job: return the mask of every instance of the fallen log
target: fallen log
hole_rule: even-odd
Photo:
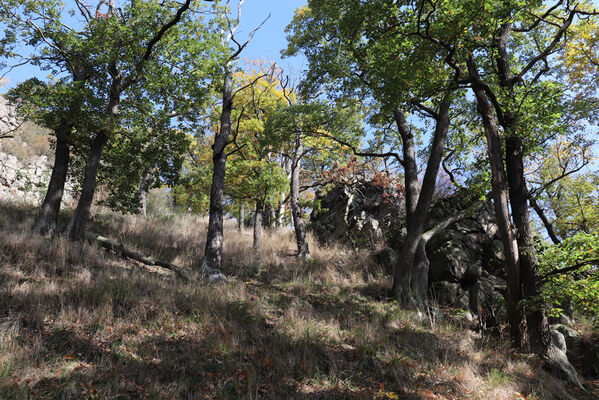
[[[158,266],[172,271],[180,278],[185,281],[189,281],[189,278],[182,268],[170,263],[153,259],[140,253],[128,249],[121,244],[99,235],[87,231],[86,236],[89,241],[95,242],[105,249],[113,251],[125,258],[131,259],[150,266]]]

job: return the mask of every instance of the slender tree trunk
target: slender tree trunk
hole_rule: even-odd
[[[508,205],[508,186],[503,164],[502,149],[495,117],[480,81],[474,60],[470,59],[468,65],[470,75],[473,79],[472,89],[477,100],[477,109],[482,119],[487,141],[487,147],[492,173],[492,190],[494,202],[495,217],[503,246],[507,269],[507,280],[506,301],[511,340],[516,347],[525,349],[525,340],[522,310],[519,306],[521,295],[520,270],[517,243],[512,231]]]
[[[553,224],[550,222],[545,213],[536,200],[533,195],[529,199],[530,204],[533,208],[542,222],[546,230],[548,235],[554,244],[561,244],[561,240],[557,236],[553,227]]]
[[[32,226],[32,230],[44,235],[58,231],[58,219],[65,187],[70,159],[70,149],[68,141],[74,127],[73,124],[63,121],[55,132],[56,139],[55,160],[47,191],[39,212]],[[73,77],[73,81],[80,84],[90,77],[90,73],[85,67],[75,72]],[[81,109],[81,103],[80,99],[75,99],[71,104],[70,110],[73,115],[79,113]]]
[[[277,214],[277,225],[278,227],[282,227],[286,224],[284,223],[285,219],[285,194],[281,194],[278,207]]]
[[[404,115],[399,108],[394,109],[394,114],[402,140],[406,196],[407,233],[403,243],[399,257],[399,263],[395,269],[393,285],[393,292],[398,301],[405,307],[423,309],[426,303],[426,292],[428,284],[428,277],[429,263],[425,249],[425,242],[422,237],[435,188],[438,171],[440,167],[449,125],[449,110],[451,102],[448,95],[441,102],[434,132],[426,170],[423,180],[422,187],[419,187],[415,151],[415,142]]]
[[[232,76],[228,67],[224,79],[222,109],[220,121],[220,130],[214,141],[213,150],[213,173],[210,197],[209,220],[205,252],[204,258],[202,264],[202,269],[206,271],[213,269],[220,270],[222,265],[223,235],[223,227],[224,205],[223,206],[226,163],[227,153],[224,151],[231,132],[231,115],[233,104]]]
[[[238,216],[238,228],[239,232],[243,232],[244,231],[245,215],[245,208],[243,203],[241,203],[239,207]]]
[[[50,234],[58,230],[58,219],[68,172],[68,168],[70,160],[70,149],[68,141],[73,126],[69,124],[62,124],[56,132],[56,139],[55,160],[47,191],[39,212],[31,229],[43,235]]]
[[[533,236],[530,228],[529,211],[527,200],[529,196],[524,175],[523,152],[522,139],[516,136],[506,138],[506,169],[510,192],[510,202],[515,225],[518,233],[517,239],[520,257],[520,266],[522,275],[523,297],[525,301],[534,301],[540,294],[540,279],[539,268],[533,241]],[[526,307],[526,316],[530,350],[537,354],[546,355],[551,342],[548,321],[542,304],[532,304]]]
[[[123,80],[121,73],[117,71],[115,64],[109,93],[108,103],[106,108],[107,126],[96,135],[91,145],[90,152],[86,161],[83,184],[82,189],[76,209],[67,227],[67,234],[70,239],[74,241],[79,241],[84,239],[85,235],[86,224],[90,214],[96,187],[97,174],[100,163],[103,150],[109,139],[109,135],[113,132],[115,128],[116,118],[119,113],[120,98],[123,88],[122,84]]]
[[[299,203],[299,196],[301,163],[301,159],[303,156],[303,147],[302,138],[298,135],[296,139],[295,149],[293,158],[291,162],[290,197],[290,204],[292,219],[294,226],[297,246],[298,250],[297,257],[302,260],[307,261],[311,257],[301,210]]]
[[[253,249],[258,252],[261,248],[262,243],[263,223],[263,214],[264,210],[262,201],[256,201],[255,214],[253,230]]]
[[[268,226],[270,230],[274,230],[275,229],[277,220],[276,215],[275,206],[274,208],[274,203],[273,203],[269,205],[268,209],[269,217]]]
[[[102,152],[108,140],[108,136],[104,132],[100,132],[96,136],[92,144],[85,168],[83,185],[77,206],[67,228],[67,234],[70,239],[74,241],[79,241],[84,240],[86,224],[90,214],[96,187],[97,174],[100,163]]]
[[[139,213],[145,217],[147,216],[147,198],[149,190],[149,186],[151,185],[152,176],[152,169],[150,168],[143,173],[141,177],[139,189],[139,205],[138,209]]]

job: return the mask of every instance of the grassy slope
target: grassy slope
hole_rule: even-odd
[[[419,323],[413,314],[400,310],[384,297],[391,282],[368,260],[367,254],[350,252],[336,247],[318,247],[312,242],[313,262],[302,266],[293,259],[293,237],[289,231],[277,231],[266,237],[263,251],[257,254],[251,251],[251,235],[235,232],[232,225],[227,227],[225,249],[225,273],[231,278],[228,285],[213,285],[197,280],[184,284],[161,269],[151,269],[119,258],[90,245],[71,245],[60,239],[49,240],[27,234],[34,209],[0,203],[0,399],[132,399],[203,398],[352,399],[596,399],[597,393],[580,394],[541,370],[536,358],[511,353],[503,342],[481,337],[465,327],[467,323],[456,317]],[[93,229],[138,250],[191,268],[204,249],[205,222],[192,216],[149,220],[102,213],[95,221]]]

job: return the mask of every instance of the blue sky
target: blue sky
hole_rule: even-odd
[[[239,41],[245,41],[251,30],[256,27],[271,13],[270,18],[266,21],[260,30],[256,32],[251,42],[239,57],[251,59],[262,59],[275,62],[287,72],[298,75],[306,65],[303,57],[297,57],[281,60],[280,53],[286,46],[285,27],[291,22],[295,9],[307,4],[307,0],[246,0],[243,7],[241,24],[236,36]],[[48,74],[32,66],[22,66],[6,75],[8,82],[0,89],[0,93],[4,93],[10,88],[22,81],[34,76],[45,79]],[[232,0],[235,11],[237,2]],[[64,2],[69,5],[69,0]]]
[[[280,51],[286,47],[286,38],[284,30],[286,26],[290,23],[294,14],[294,10],[306,4],[308,0],[246,0],[242,16],[242,21],[238,36],[242,41],[252,29],[260,24],[270,13],[271,17],[264,24],[261,29],[257,31],[251,43],[244,51],[242,57],[253,59],[264,59],[268,61],[275,61],[286,70],[294,70],[299,73],[302,67],[307,67],[303,58],[297,58],[281,60]]]
[[[250,31],[261,23],[270,13],[270,17],[255,35],[252,41],[242,54],[240,58],[257,59],[263,59],[267,61],[273,61],[280,65],[290,75],[298,77],[303,69],[307,66],[305,60],[302,56],[281,60],[280,53],[286,46],[286,38],[284,30],[291,20],[295,9],[307,4],[307,0],[246,0],[243,7],[241,25],[237,35],[240,41],[245,40]],[[19,82],[34,76],[44,79],[47,74],[31,66],[25,66],[17,69],[7,75],[8,82],[4,87],[0,87],[0,94]],[[593,0],[590,2],[599,7],[599,0]],[[232,0],[233,8],[236,9],[237,0]],[[65,4],[69,4],[70,0],[65,0]],[[116,0],[117,4],[121,1]]]

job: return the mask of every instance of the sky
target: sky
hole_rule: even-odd
[[[252,40],[240,56],[241,60],[245,58],[253,60],[258,59],[275,62],[285,70],[290,76],[299,76],[302,69],[306,67],[305,59],[301,56],[281,60],[280,51],[286,47],[286,38],[284,30],[293,18],[294,10],[306,4],[308,0],[246,0],[243,6],[241,23],[236,35],[239,41],[243,43],[247,38],[252,29],[256,28],[270,15],[270,17],[254,35]],[[0,90],[1,95],[20,82],[32,77],[43,79],[47,78],[47,73],[32,66],[22,66],[5,75],[8,81]],[[237,1],[232,1],[235,14]],[[66,5],[70,4],[69,0],[65,0]],[[88,1],[88,3],[95,3],[95,1]],[[4,28],[0,24],[0,29]]]
[[[302,70],[306,68],[307,64],[303,56],[281,59],[280,53],[282,49],[286,48],[286,35],[284,31],[286,27],[291,21],[296,9],[306,4],[308,0],[245,0],[242,11],[242,17],[240,27],[237,33],[238,41],[245,41],[252,29],[256,27],[270,15],[270,17],[255,34],[252,41],[240,56],[242,60],[246,58],[252,60],[258,59],[276,62],[289,75],[293,77],[299,77]],[[34,76],[43,79],[48,75],[32,66],[23,66],[13,71],[6,76],[9,82],[0,88],[0,94],[5,93],[9,88],[14,87],[17,83]],[[238,0],[232,0],[232,4],[235,11]],[[599,7],[599,0],[593,0],[590,2]],[[64,0],[67,5],[72,4],[72,0]],[[96,0],[86,0],[91,4],[96,3]],[[117,4],[123,0],[116,0]]]
[[[263,59],[267,61],[274,61],[286,70],[300,72],[301,68],[305,68],[306,64],[303,57],[296,57],[292,59],[287,59],[281,60],[280,53],[282,49],[286,48],[286,35],[284,31],[287,25],[291,22],[295,10],[303,5],[307,4],[307,0],[246,0],[242,14],[242,22],[237,36],[242,40],[270,14],[270,18],[266,21],[260,30],[256,32],[252,41],[240,56],[249,59]]]

